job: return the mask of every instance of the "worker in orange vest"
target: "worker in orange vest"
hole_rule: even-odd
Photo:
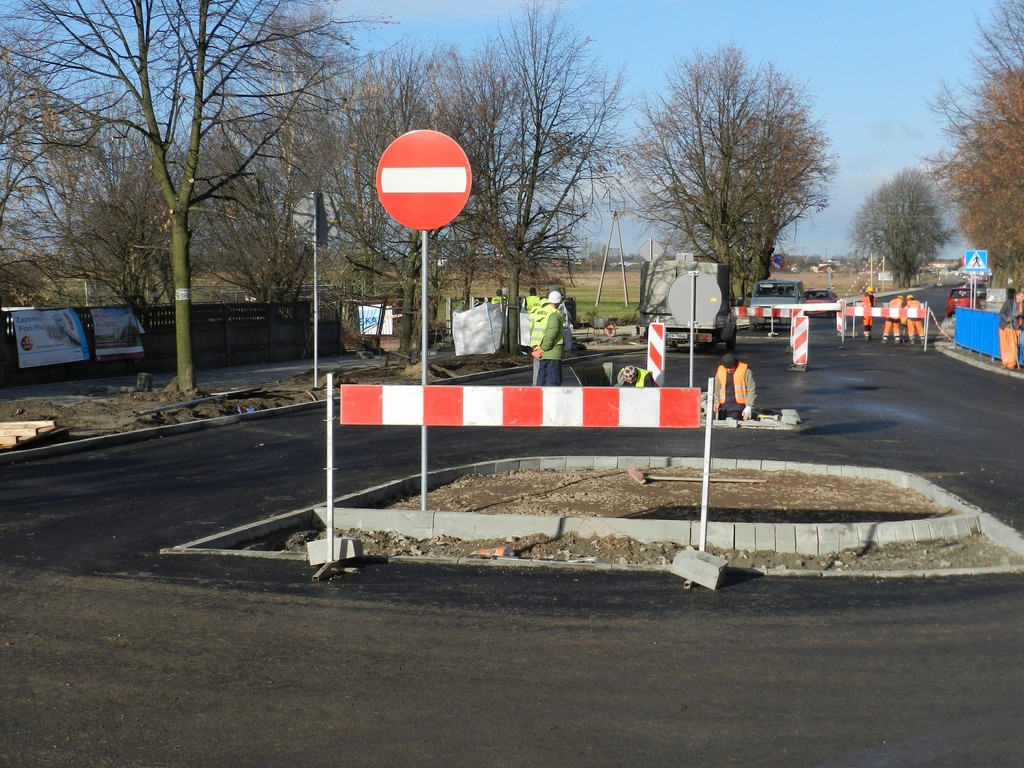
[[[862,326],[863,324],[863,336],[865,340],[871,340],[872,336],[873,318],[871,311],[875,306],[874,286],[867,286],[864,294],[861,300],[861,305],[863,309]]]
[[[1001,364],[1008,369],[1015,369],[1019,367],[1019,342],[1024,324],[1024,290],[1018,291],[1009,286],[1006,290],[1006,299],[999,312],[999,333]]]
[[[753,374],[748,365],[739,361],[734,354],[725,354],[717,369],[716,374],[717,413],[719,419],[733,418],[739,420],[752,420],[756,399],[756,386]]]
[[[923,324],[922,319],[907,317],[908,343],[917,344],[923,342]],[[920,301],[914,298],[913,294],[907,294],[905,306],[908,309],[920,309],[922,305]]]
[[[890,314],[886,316],[886,320],[883,331],[881,342],[886,343],[890,333],[894,338],[894,343],[901,343],[900,321],[898,311],[903,308],[903,297],[899,295],[889,301],[888,306]]]

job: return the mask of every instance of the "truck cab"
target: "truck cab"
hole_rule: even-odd
[[[802,302],[805,294],[803,282],[799,280],[770,279],[759,281],[755,284],[751,295],[750,308],[763,307],[772,307],[789,304],[798,304]],[[773,322],[770,318],[756,317],[750,317],[751,328],[758,330]],[[789,325],[790,318],[775,318],[774,324]]]

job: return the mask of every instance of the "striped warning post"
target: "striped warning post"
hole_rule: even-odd
[[[838,309],[835,314],[836,328],[837,332],[845,335],[846,327],[846,302],[844,299],[840,299],[838,303]]]
[[[793,364],[789,366],[789,370],[794,371],[805,371],[807,366],[808,354],[809,326],[809,321],[806,315],[798,314],[793,319],[793,326],[791,334],[793,353]]]
[[[648,327],[648,346],[647,367],[652,373],[653,378],[658,385],[662,385],[665,361],[665,323],[651,323]]]
[[[406,425],[439,426],[667,428],[697,428],[700,424],[700,390],[695,388],[539,387],[520,387],[389,385],[341,385],[339,389],[339,420],[342,425]]]

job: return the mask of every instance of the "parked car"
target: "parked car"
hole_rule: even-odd
[[[959,286],[951,290],[946,302],[946,317],[952,317],[955,313],[957,307],[973,308],[977,309],[986,299],[987,292],[985,287],[975,287],[975,300],[972,306],[971,295],[972,290],[970,286]]]
[[[825,288],[819,289],[808,289],[805,293],[803,304],[814,304],[818,303],[827,304],[835,304],[839,300],[837,295],[834,290]],[[805,315],[812,317],[835,317],[836,310],[818,312],[805,310]]]

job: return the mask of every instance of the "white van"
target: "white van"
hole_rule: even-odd
[[[798,280],[769,279],[756,282],[751,295],[750,308],[802,303],[805,291],[802,281]],[[770,318],[750,317],[751,328],[761,329],[772,322]],[[775,318],[774,325],[789,325],[789,318]]]

